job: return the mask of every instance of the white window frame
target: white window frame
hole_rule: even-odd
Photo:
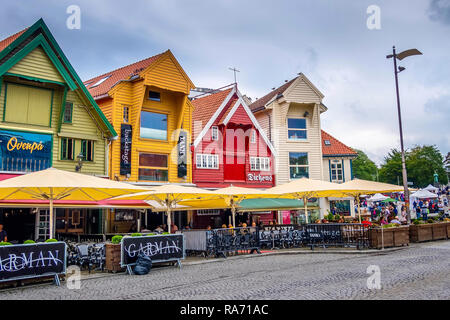
[[[330,175],[331,173],[330,180],[332,182],[341,183],[344,181],[343,170],[343,165],[342,161],[338,160],[331,160],[330,165]],[[332,179],[333,175],[335,175],[336,179]],[[340,175],[342,179],[339,179],[339,175]],[[339,165],[340,167],[340,168],[338,167]]]
[[[252,143],[256,143],[256,131],[255,129],[251,129],[251,137],[250,142]]]
[[[205,154],[197,153],[196,156],[196,168],[201,169],[219,169],[219,156],[216,154]]]
[[[270,171],[270,158],[268,157],[250,157],[250,170],[253,171]]]
[[[220,215],[221,210],[219,209],[200,209],[202,210],[197,210],[197,214],[198,216],[211,215]]]
[[[307,118],[303,117],[298,117],[288,116],[286,119],[287,137],[288,141],[306,141],[308,138],[308,123]],[[305,129],[291,128],[289,128],[289,119],[304,119],[305,121]],[[305,131],[306,133],[306,138],[303,138],[293,139],[289,137],[289,131]]]
[[[212,126],[211,129],[211,140],[216,141],[218,141],[218,126]]]
[[[130,107],[128,106],[123,106],[123,122],[125,123],[129,123],[129,121]]]
[[[309,154],[308,152],[304,152],[292,151],[293,152],[288,152],[288,170],[289,180],[295,180],[299,178],[292,178],[291,176],[291,172],[290,168],[293,167],[299,167],[308,168],[308,179],[309,177],[309,172],[310,174],[309,167]],[[308,164],[304,165],[291,165],[290,162],[290,153],[306,153],[307,157]]]

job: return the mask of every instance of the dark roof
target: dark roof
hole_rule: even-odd
[[[278,95],[283,93],[298,77],[295,77],[295,78],[291,80],[277,88],[273,90],[261,98],[257,100],[248,107],[253,111],[260,108],[264,107],[271,99]]]

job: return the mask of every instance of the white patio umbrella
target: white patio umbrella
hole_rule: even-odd
[[[420,199],[436,198],[439,197],[435,194],[424,189],[421,189],[411,194],[411,198],[412,197]]]
[[[435,187],[434,186],[430,184],[426,187],[422,189],[425,190],[432,192],[436,192],[440,189]]]
[[[377,202],[382,201],[387,199],[388,197],[383,195],[379,193],[377,193],[375,194],[367,200],[370,202]]]

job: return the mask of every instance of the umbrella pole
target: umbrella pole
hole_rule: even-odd
[[[49,238],[52,239],[53,237],[54,232],[53,229],[53,191],[51,187],[50,189],[50,197],[49,214]]]
[[[356,198],[358,211],[359,219],[359,223],[361,223],[361,210],[360,206],[359,195],[357,195]]]
[[[171,210],[170,205],[168,200],[168,198],[166,202],[167,210],[167,220],[168,228],[168,232],[171,233],[171,226],[172,222],[171,215]]]
[[[236,209],[235,204],[233,198],[231,201],[232,220],[233,227],[236,227],[235,222]]]
[[[307,199],[305,196],[303,199],[304,203],[304,207],[305,213],[306,224],[308,224],[308,219],[309,221],[308,217],[307,204]]]

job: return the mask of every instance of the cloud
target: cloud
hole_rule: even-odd
[[[431,0],[428,11],[429,18],[434,21],[437,21],[447,25],[450,25],[450,0]]]

